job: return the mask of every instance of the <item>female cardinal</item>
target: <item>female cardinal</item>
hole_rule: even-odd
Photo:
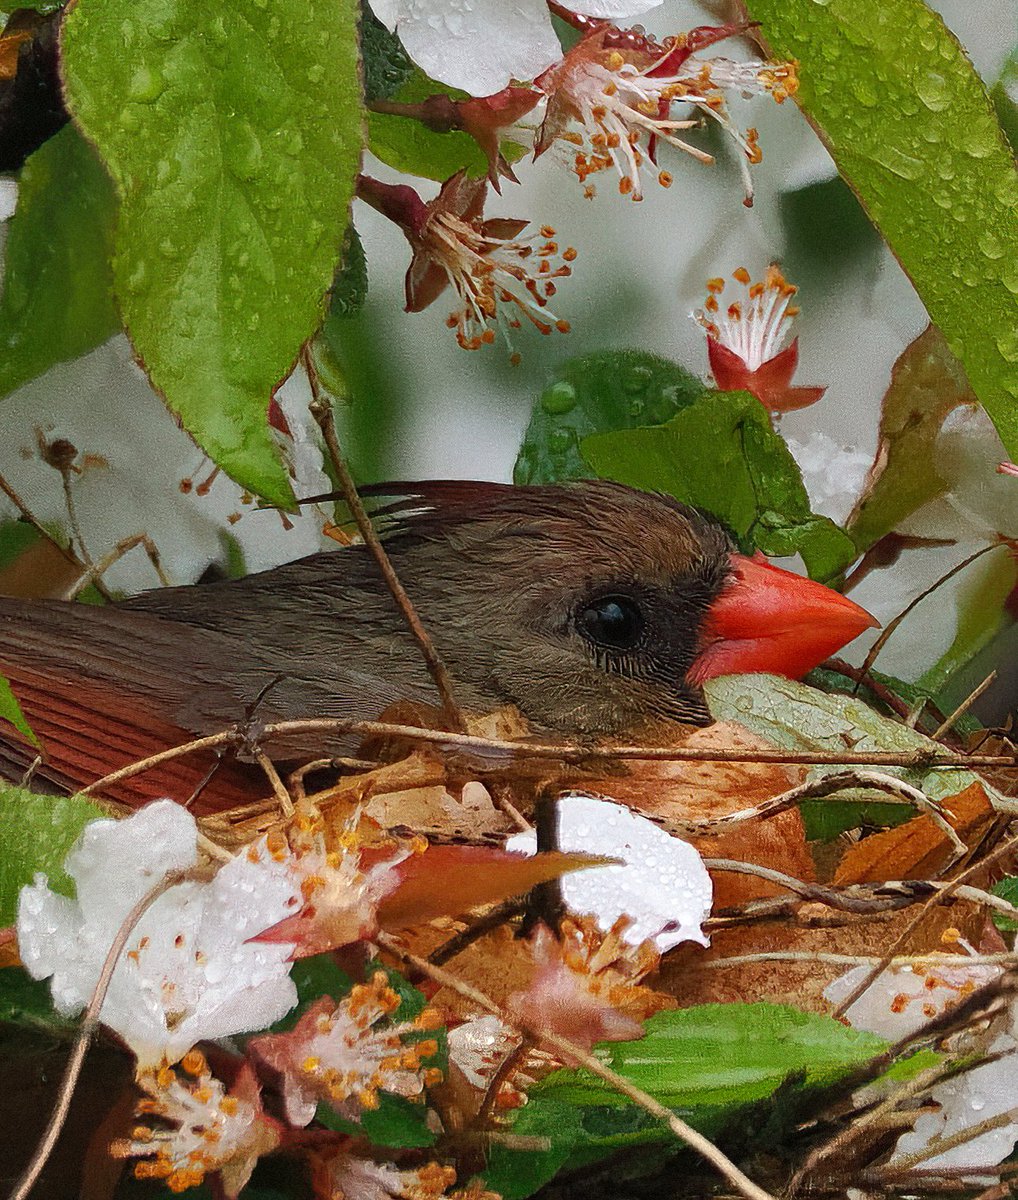
[[[524,488],[473,482],[402,485],[413,497],[388,507],[387,551],[450,671],[460,705],[478,714],[513,703],[537,731],[590,738],[633,733],[661,719],[701,725],[709,719],[698,686],[713,675],[766,670],[799,677],[875,622],[857,605],[819,584],[733,552],[730,538],[716,521],[673,500],[611,483],[593,481]],[[437,696],[419,651],[364,545],[314,555],[241,580],[155,591],[106,607],[0,599],[0,670],[10,682],[43,749],[34,780],[70,791],[119,767],[194,737],[244,723],[253,710],[258,723],[301,717],[374,718],[396,701],[435,703]],[[106,793],[133,804],[161,794],[186,799],[209,772],[211,757],[179,757]],[[244,763],[230,762],[201,794],[198,812],[251,799]],[[0,729],[0,773],[17,781],[38,752],[7,725]],[[314,733],[273,745],[273,754],[308,758],[347,750],[337,738]]]

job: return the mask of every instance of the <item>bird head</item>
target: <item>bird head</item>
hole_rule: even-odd
[[[603,481],[526,488],[465,482],[413,485],[414,497],[386,509],[398,519],[387,540],[397,569],[415,598],[457,682],[480,697],[499,696],[516,704],[537,728],[595,735],[620,734],[661,719],[703,724],[709,720],[701,692],[702,682],[721,674],[763,671],[799,678],[875,622],[865,611],[833,590],[755,558],[737,554],[727,533],[717,521],[672,499]]]

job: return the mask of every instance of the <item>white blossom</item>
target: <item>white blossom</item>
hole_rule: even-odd
[[[563,55],[544,0],[369,0],[375,14],[389,30],[398,33],[409,56],[431,77],[479,97],[494,94],[507,86],[511,80],[532,80]],[[658,6],[662,0],[574,0],[565,6],[578,14],[614,20],[628,18]]]
[[[932,1086],[927,1095],[933,1106],[924,1106],[913,1127],[899,1138],[891,1162],[918,1154],[924,1155],[920,1165],[925,1169],[988,1168],[999,1163],[1010,1154],[1018,1138],[1018,1098],[1015,1086],[1018,1069],[1018,1014],[1012,1013],[1007,1028],[989,1030],[975,1029],[959,1035],[952,1047],[956,1052],[1001,1057]],[[1000,975],[1000,967],[966,963],[961,956],[934,956],[927,965],[886,969],[843,1014],[852,1025],[895,1041],[918,1030],[924,1023],[960,1002],[975,989],[987,984]],[[835,1005],[849,995],[871,971],[867,966],[858,966],[832,982],[824,994]],[[994,1117],[1010,1114],[1010,1122],[937,1153],[937,1144]]]
[[[621,915],[632,919],[623,936],[633,946],[651,938],[661,953],[686,940],[709,945],[700,925],[710,911],[713,896],[711,879],[697,851],[689,844],[667,833],[648,819],[618,804],[580,794],[569,794],[558,800],[559,848],[567,852],[585,852],[623,860],[622,865],[592,868],[562,877],[563,900],[573,912],[593,914],[599,926],[607,932]],[[535,853],[537,835],[523,832],[508,839],[508,850]]]
[[[289,976],[290,944],[253,942],[249,940],[289,915],[301,900],[285,863],[276,862],[261,843],[240,852],[209,880],[180,882],[154,900],[135,924],[114,971],[99,1019],[123,1038],[143,1067],[179,1060],[197,1041],[265,1028],[286,1013],[296,1001],[296,990]],[[103,820],[89,823],[64,864],[77,889],[75,901],[53,893],[41,873],[20,895],[17,927],[19,951],[26,969],[35,979],[49,978],[57,1011],[72,1017],[88,1004],[113,941],[132,908],[168,873],[192,868],[197,860],[197,828],[193,817],[178,804],[165,799],[146,806],[124,821]]]

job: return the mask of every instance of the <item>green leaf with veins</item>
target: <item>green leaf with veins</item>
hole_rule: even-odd
[[[592,477],[594,471],[580,454],[580,443],[587,435],[665,422],[706,393],[705,384],[677,363],[646,352],[634,350],[608,350],[572,358],[561,364],[535,403],[514,468],[515,484],[537,484]]]
[[[770,1096],[791,1074],[810,1084],[828,1084],[887,1048],[887,1042],[871,1033],[848,1028],[833,1018],[771,1003],[707,1004],[659,1013],[645,1022],[646,1036],[633,1042],[603,1044],[598,1051],[608,1066],[670,1108],[690,1109],[747,1104]],[[628,1105],[630,1101],[584,1069],[554,1072],[533,1089],[531,1095],[545,1096],[575,1105]]]
[[[24,737],[38,747],[38,740],[26,718],[9,682],[4,676],[0,675],[0,720],[9,722]]]
[[[828,694],[801,683],[767,674],[721,676],[704,684],[704,694],[714,720],[736,722],[778,748],[795,751],[825,751],[843,753],[849,745],[856,754],[876,751],[942,753],[943,746],[898,721],[882,716],[858,697]],[[943,801],[979,781],[992,793],[992,789],[973,772],[962,768],[909,768],[880,766],[880,771],[903,779],[925,792],[932,801]],[[837,793],[839,799],[863,803],[886,802],[887,794],[864,788],[850,788]],[[812,767],[810,779],[844,770],[838,765]]]
[[[940,430],[948,414],[961,404],[976,402],[960,364],[947,346],[942,333],[931,325],[908,345],[893,366],[890,384],[882,402],[877,455],[863,490],[846,526],[860,550],[867,549],[925,503],[942,494],[948,486],[935,468],[934,451]]]
[[[60,797],[36,794],[17,787],[0,788],[0,927],[13,923],[17,910],[18,893],[22,887],[32,882],[36,872],[47,873],[51,888],[62,894],[73,895],[73,885],[63,870],[63,861],[86,824],[108,815],[85,797]]]
[[[824,580],[834,577],[857,556],[853,541],[829,519],[812,513],[800,472],[783,439],[773,431],[766,409],[749,392],[707,392],[665,424],[587,436],[580,444],[580,453],[597,475],[647,490],[661,491],[714,514],[732,529],[744,551],[758,549],[771,556],[801,555],[812,578]]]
[[[116,200],[113,186],[96,153],[72,126],[67,126],[31,155],[22,171],[16,210],[8,229],[3,294],[0,303],[0,344],[5,348],[0,363],[0,396],[5,395],[59,363],[89,352],[121,327],[113,301],[112,255]]]
[[[933,321],[941,328],[1013,458],[1018,456],[1018,332],[1014,318],[1018,280],[1018,172],[984,87],[956,41],[937,14],[922,0],[881,0],[877,5],[851,0],[745,0],[750,17],[761,22],[763,38],[772,56],[799,61],[801,84],[797,99],[831,152],[839,168],[913,282]]]
[[[129,335],[151,381],[202,448],[237,481],[274,503],[292,504],[292,491],[266,419],[272,390],[288,374],[302,344],[318,327],[341,248],[362,150],[356,0],[261,0],[210,5],[201,0],[78,0],[64,20],[62,61],[68,106],[105,161],[121,196],[114,267],[115,292]]]

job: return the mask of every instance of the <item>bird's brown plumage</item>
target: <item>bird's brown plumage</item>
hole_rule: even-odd
[[[476,713],[515,703],[537,730],[587,736],[622,733],[663,717],[698,723],[707,718],[698,690],[687,682],[705,613],[727,579],[730,542],[718,524],[670,500],[602,481],[524,488],[476,483],[411,485],[412,497],[388,508],[387,551],[451,672],[459,704]],[[397,700],[435,703],[438,698],[416,647],[364,546],[309,557],[242,580],[151,592],[102,609],[52,602],[0,601],[0,664],[45,745],[41,778],[70,787],[189,735],[219,731],[243,720],[257,696],[259,721],[311,716],[373,718]],[[636,644],[619,649],[590,638],[590,606],[605,600],[638,606],[643,621]],[[33,755],[15,736],[0,731],[0,770],[12,778]],[[319,736],[287,745],[289,753],[315,755],[342,748]],[[198,780],[207,766],[177,766],[179,787]]]

